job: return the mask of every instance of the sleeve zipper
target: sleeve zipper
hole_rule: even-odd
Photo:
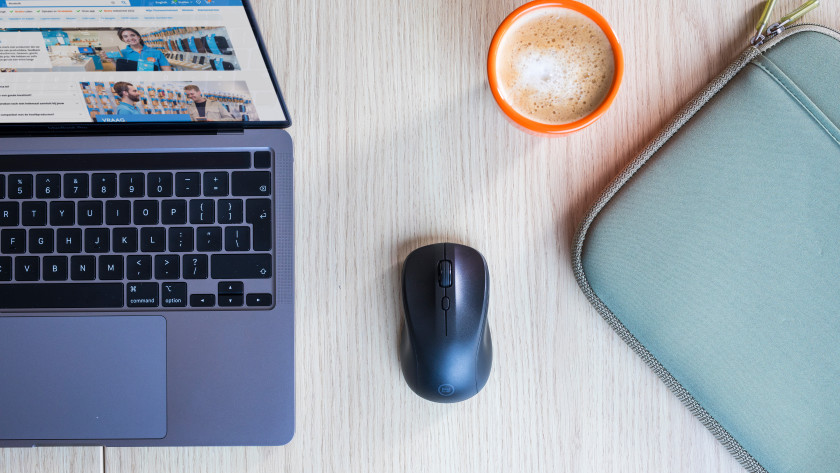
[[[756,26],[756,32],[750,41],[751,45],[757,47],[783,32],[788,25],[798,20],[807,13],[819,6],[819,0],[809,0],[793,11],[781,18],[779,21],[768,26],[770,16],[777,0],[767,0],[764,8]]]

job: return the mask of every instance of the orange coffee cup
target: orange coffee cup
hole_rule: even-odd
[[[520,128],[532,134],[555,136],[567,134],[580,130],[596,121],[609,107],[617,94],[623,76],[624,64],[622,49],[612,29],[607,22],[598,12],[586,5],[572,0],[536,0],[523,5],[506,17],[497,30],[492,40],[488,56],[488,76],[490,88],[497,103],[507,118]],[[597,107],[587,114],[570,122],[558,124],[546,123],[527,117],[514,108],[500,91],[501,85],[497,68],[500,45],[508,32],[522,19],[539,10],[548,8],[557,8],[569,10],[581,14],[596,24],[608,39],[612,54],[614,67],[612,80],[603,99]]]

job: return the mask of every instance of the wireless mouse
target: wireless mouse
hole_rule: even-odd
[[[425,399],[436,402],[450,403],[465,400],[477,394],[488,380],[492,361],[492,344],[488,323],[489,271],[484,257],[473,248],[453,243],[439,243],[415,249],[405,260],[402,273],[402,297],[405,320],[400,339],[400,359],[403,376],[411,389]]]

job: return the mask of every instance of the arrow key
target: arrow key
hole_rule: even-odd
[[[219,295],[219,306],[224,307],[239,307],[243,305],[243,300],[244,296],[240,294],[238,295],[233,294],[229,295]]]
[[[223,281],[218,283],[218,291],[219,295],[240,295],[244,294],[244,283],[240,281]]]
[[[215,306],[215,295],[211,294],[192,294],[190,297],[190,305],[193,307],[211,307]]]
[[[272,302],[272,298],[271,294],[265,293],[251,293],[246,296],[246,302],[248,306],[252,306],[265,307],[270,306]]]

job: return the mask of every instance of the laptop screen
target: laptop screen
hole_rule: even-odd
[[[0,125],[89,124],[96,128],[105,124],[156,124],[191,128],[223,124],[243,126],[288,125],[288,115],[261,42],[252,23],[250,7],[241,0],[0,0]]]

